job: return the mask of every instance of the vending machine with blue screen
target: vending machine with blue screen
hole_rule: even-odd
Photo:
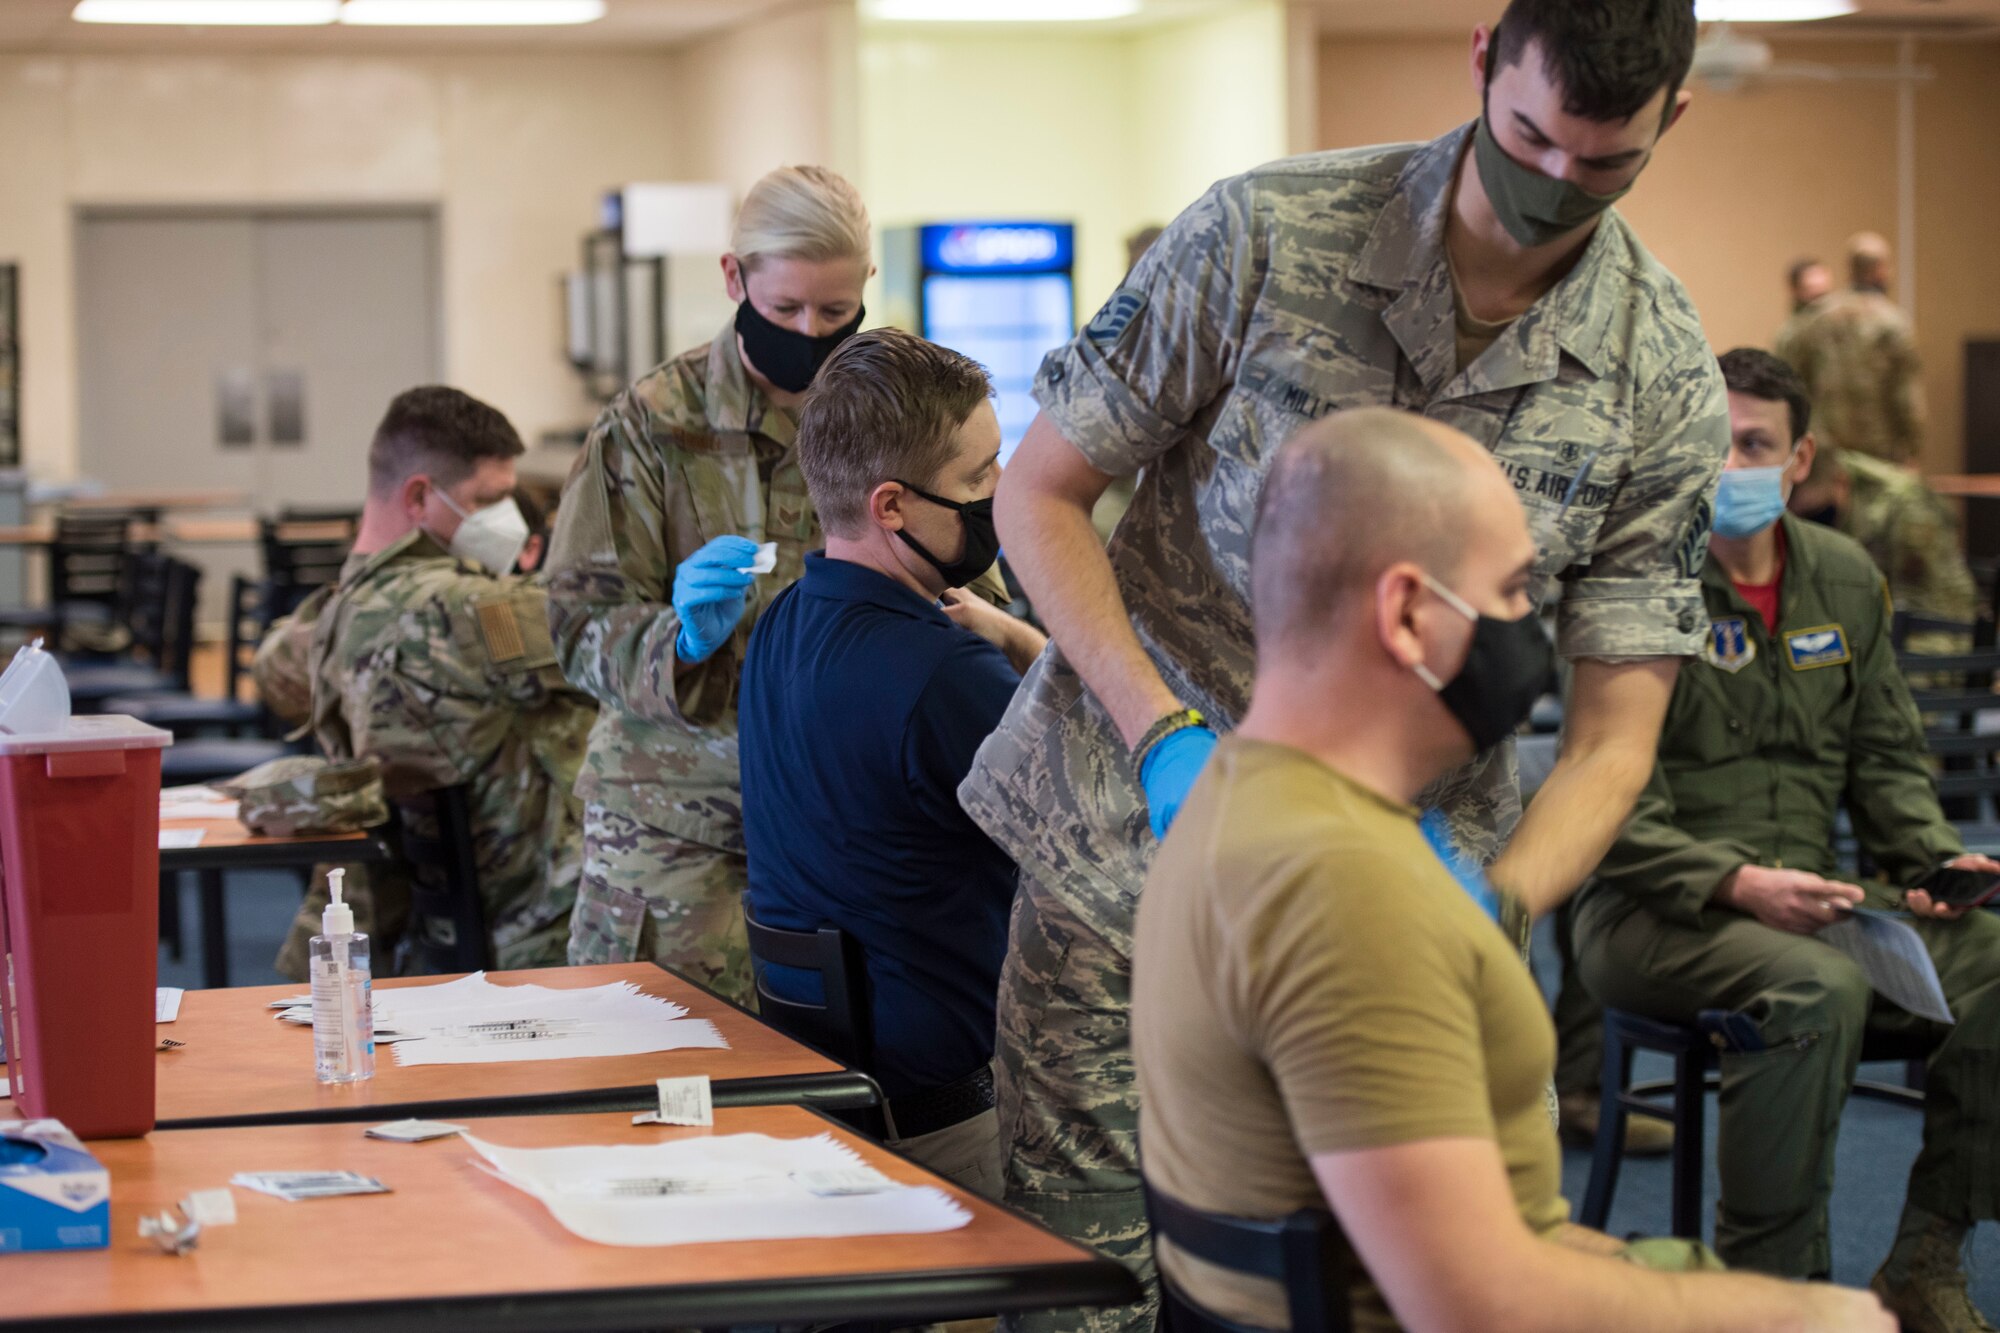
[[[884,275],[887,320],[981,362],[992,376],[1002,434],[1002,459],[1009,457],[1037,410],[1030,388],[1043,355],[1070,339],[1075,330],[1074,229],[1069,223],[1015,222],[936,223],[888,230],[885,234]]]

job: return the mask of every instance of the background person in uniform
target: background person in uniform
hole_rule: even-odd
[[[431,386],[409,390],[393,400],[370,446],[368,491],[355,544],[336,584],[294,618],[291,639],[306,631],[312,731],[328,757],[368,756],[378,760],[392,801],[445,786],[467,785],[482,903],[496,967],[517,968],[562,964],[581,861],[581,805],[572,794],[596,707],[559,672],[547,631],[547,597],[537,582],[511,573],[529,532],[512,499],[521,440],[501,412],[455,389]],[[398,953],[421,964],[425,945],[447,946],[450,921],[413,913]],[[321,888],[308,896],[280,963],[318,930]],[[367,883],[380,926],[387,899],[408,890],[394,873],[371,873]]]
[[[1253,562],[1257,671],[1253,701],[1235,733],[1222,741],[1155,861],[1138,909],[1132,1015],[1148,1182],[1183,1204],[1228,1215],[1275,1219],[1302,1207],[1332,1207],[1345,1249],[1332,1276],[1356,1329],[1764,1330],[1893,1328],[1868,1294],[1739,1275],[1646,1273],[1644,1265],[1688,1270],[1716,1266],[1698,1243],[1665,1239],[1628,1246],[1570,1224],[1544,1095],[1555,1043],[1542,998],[1512,943],[1426,850],[1412,802],[1429,782],[1476,751],[1464,709],[1499,720],[1525,717],[1553,660],[1528,592],[1537,551],[1510,483],[1485,449],[1450,428],[1383,408],[1340,413],[1300,432],[1278,455],[1257,516]],[[1282,1289],[1208,1266],[1160,1246],[1165,1277],[1202,1308],[1253,1328],[1287,1327]]]
[[[729,998],[747,1002],[751,990],[740,900],[746,877],[736,742],[736,685],[750,626],[769,601],[798,577],[821,534],[793,448],[796,409],[819,364],[861,323],[863,285],[871,273],[869,217],[855,188],[831,170],[807,166],[782,168],[757,181],[742,204],[722,273],[738,313],[716,338],[655,368],[611,402],[600,417],[564,490],[549,558],[551,626],[565,673],[603,704],[578,790],[585,802],[585,866],[568,957],[579,964],[648,958],[680,969]],[[761,542],[777,543],[776,568],[765,576],[746,574]]]
[[[806,557],[806,573],[759,618],[744,665],[739,724],[751,909],[762,923],[795,931],[837,927],[858,943],[866,965],[874,1047],[867,1068],[886,1092],[892,1146],[977,1191],[1000,1197],[1001,1159],[991,1069],[995,998],[1016,868],[957,805],[956,790],[1046,638],[960,586],[991,566],[997,547],[990,514],[1002,440],[986,373],[976,362],[910,334],[887,329],[857,335],[824,365],[799,415],[798,454],[828,545]],[[815,979],[785,968],[764,969],[764,988],[786,999],[819,1001]]]
[[[1735,443],[1717,502],[1715,539],[1701,583],[1711,623],[1709,648],[1677,683],[1655,771],[1629,825],[1577,906],[1577,947],[1587,983],[1607,1005],[1686,1023],[1706,1008],[1741,1011],[1757,1026],[1763,1050],[1723,1052],[1716,1246],[1728,1263],[1790,1277],[1826,1274],[1831,1264],[1827,1217],[1839,1120],[1866,1031],[1890,1031],[1929,1040],[1924,1134],[1894,1250],[1872,1283],[1909,1333],[1991,1329],[1969,1304],[1958,1254],[1972,1222],[2000,1216],[2000,918],[1939,908],[1921,891],[1898,893],[1943,863],[2000,875],[2000,862],[1968,854],[1940,810],[1915,710],[1889,644],[1885,582],[1861,548],[1838,533],[1784,514],[1783,492],[1811,467],[1804,401],[1783,364],[1760,350],[1738,349],[1724,358]],[[1849,957],[1812,936],[1848,905],[1908,904],[1958,1022],[1949,1028],[1916,1017],[1876,995]],[[1863,888],[1833,880],[1836,807],[1848,808],[1861,848],[1894,887]]]
[[[1247,539],[1272,451],[1302,423],[1344,405],[1396,404],[1452,424],[1491,449],[1524,502],[1538,553],[1530,596],[1559,606],[1560,650],[1576,664],[1561,758],[1491,876],[1538,911],[1554,906],[1596,865],[1644,784],[1679,658],[1698,650],[1702,615],[1695,581],[1728,430],[1721,381],[1685,293],[1608,206],[1632,184],[1685,103],[1695,24],[1688,0],[1623,0],[1592,6],[1516,0],[1493,33],[1475,31],[1469,75],[1486,114],[1431,144],[1349,150],[1286,160],[1218,184],[1174,222],[1079,337],[1043,362],[1035,392],[1043,409],[1011,461],[995,509],[1008,556],[1056,645],[1035,666],[959,794],[969,812],[1022,869],[999,1008],[998,1073],[1002,1134],[1012,1140],[1007,1201],[1150,1276],[1135,1141],[1137,1109],[1126,1028],[1132,914],[1152,853],[1217,738],[1246,708],[1251,674]],[[1425,793],[1474,863],[1492,862],[1520,812],[1508,728],[1481,729],[1481,756]],[[1106,550],[1090,525],[1091,507],[1113,478],[1143,469],[1133,508]],[[1024,1327],[1147,1326],[1148,1305],[1021,1316]]]
[[[1794,487],[1789,504],[1791,512],[1834,528],[1862,545],[1887,579],[1894,609],[1930,618],[1972,624],[1978,616],[1978,595],[1953,514],[1916,473],[1872,457],[1827,446],[1816,449],[1809,473]],[[1971,650],[1971,633],[1921,631],[1912,635],[1907,646],[1918,652],[1959,653]]]
[[[1775,350],[1801,377],[1820,421],[1821,443],[1901,464],[1913,464],[1921,452],[1926,412],[1919,361],[1909,319],[1887,293],[1893,279],[1891,251],[1885,239],[1873,233],[1861,233],[1848,242],[1852,289],[1828,295],[1780,335]]]
[[[1790,312],[1775,341],[1776,346],[1786,346],[1796,338],[1798,331],[1816,309],[1820,301],[1832,291],[1835,285],[1832,271],[1818,258],[1803,257],[1794,261],[1787,269],[1787,285],[1790,298]]]

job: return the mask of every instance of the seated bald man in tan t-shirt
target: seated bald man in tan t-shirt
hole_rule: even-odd
[[[1331,1206],[1350,1247],[1341,1273],[1355,1330],[1493,1330],[1893,1330],[1872,1293],[1730,1273],[1647,1269],[1718,1267],[1700,1247],[1668,1240],[1631,1247],[1569,1224],[1545,1093],[1555,1058],[1552,1023],[1515,946],[1428,850],[1410,802],[1429,783],[1524,717],[1551,666],[1526,591],[1536,553],[1512,486],[1486,451],[1450,428],[1387,409],[1362,409],[1325,418],[1286,444],[1268,480],[1254,538],[1251,587],[1259,661],[1252,703],[1237,731],[1220,744],[1158,856],[1141,898],[1135,945],[1133,1042],[1141,1094],[1140,1142],[1147,1184],[1183,1204],[1216,1213],[1273,1219],[1305,1206]],[[1169,1287],[1220,1317],[1260,1327],[1286,1326],[1282,1292],[1184,1257],[1161,1243],[1158,1262]]]

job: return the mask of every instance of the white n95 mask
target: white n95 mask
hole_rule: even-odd
[[[527,524],[512,496],[467,514],[440,488],[438,496],[462,521],[449,543],[449,551],[455,557],[478,565],[493,574],[504,575],[512,571],[530,535]]]

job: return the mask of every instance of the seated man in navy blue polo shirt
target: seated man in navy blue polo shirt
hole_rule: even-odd
[[[998,550],[991,515],[1001,436],[986,374],[976,362],[910,334],[887,328],[851,337],[821,368],[799,414],[796,450],[827,545],[806,557],[806,573],[758,618],[742,672],[739,739],[751,914],[761,924],[800,931],[835,926],[857,941],[865,959],[874,1042],[870,1071],[885,1089],[891,1143],[945,1176],[998,1198],[1002,1167],[990,1069],[996,995],[1016,877],[1015,866],[960,809],[955,791],[1045,639],[1033,628],[962,589],[990,567]],[[818,1001],[818,978],[789,968],[760,968],[763,987],[783,998]]]

